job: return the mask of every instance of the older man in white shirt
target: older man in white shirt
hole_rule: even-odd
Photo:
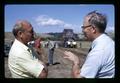
[[[114,41],[109,37],[105,34],[104,35],[105,28],[106,30],[107,21],[106,16],[102,14],[95,11],[91,12],[85,17],[82,28],[83,30],[84,35],[86,36],[88,40],[92,41],[91,50],[88,54],[86,58],[85,62],[80,70],[80,62],[77,56],[74,56],[76,55],[72,53],[67,51],[64,52],[65,56],[64,58],[66,58],[72,61],[73,62],[72,71],[73,77],[78,78],[114,78],[115,74],[115,54]]]
[[[11,73],[12,74],[12,78],[46,78],[48,73],[48,71],[46,65],[37,58],[35,53],[33,49],[28,45],[28,42],[32,41],[34,37],[33,35],[34,35],[33,27],[32,26],[28,21],[22,20],[20,21],[18,21],[15,25],[13,29],[13,33],[15,37],[15,40],[13,44],[9,53],[8,65]]]

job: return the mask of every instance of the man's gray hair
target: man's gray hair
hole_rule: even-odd
[[[18,21],[14,26],[12,32],[15,37],[17,36],[18,31],[24,31],[23,24],[23,22],[27,22],[23,20],[24,21]]]
[[[87,17],[90,17],[88,21],[91,25],[98,28],[101,33],[104,33],[105,30],[107,25],[107,19],[106,15],[99,13],[97,11],[93,11],[89,13],[88,12]]]
[[[23,26],[21,22],[19,22],[15,24],[13,28],[12,32],[15,37],[17,36],[18,31],[23,31],[23,27],[22,29]]]

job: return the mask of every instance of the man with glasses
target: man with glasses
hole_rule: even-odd
[[[47,77],[48,71],[46,66],[42,61],[38,60],[37,55],[36,57],[34,50],[31,48],[32,47],[28,45],[28,42],[32,41],[34,38],[34,33],[32,25],[27,21],[23,20],[19,21],[15,24],[15,25],[13,29],[13,34],[15,37],[15,41],[14,41],[9,53],[8,65],[11,73],[12,74],[12,78],[45,78]]]
[[[109,37],[105,34],[105,30],[107,25],[107,20],[106,16],[102,14],[95,11],[94,11],[92,12],[91,12],[85,16],[82,28],[83,30],[84,35],[86,36],[88,40],[92,41],[91,50],[88,54],[84,63],[81,69],[80,68],[80,62],[78,57],[74,54],[68,51],[65,51],[64,54],[65,55],[64,58],[66,58],[72,61],[73,63],[72,70],[72,74],[74,78],[114,78],[115,72],[115,55],[114,50],[115,52],[114,45],[115,47],[114,42],[110,37]]]

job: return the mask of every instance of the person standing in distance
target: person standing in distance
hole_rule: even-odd
[[[53,58],[55,47],[55,42],[54,42],[50,40],[48,40],[48,64],[46,65],[50,66],[48,65],[53,65],[54,63],[53,62]]]

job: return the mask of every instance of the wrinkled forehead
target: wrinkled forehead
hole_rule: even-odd
[[[24,29],[32,29],[32,25],[28,22],[26,21],[24,21],[22,22]]]
[[[21,23],[23,27],[23,29],[30,31],[34,29],[33,28],[31,24],[29,23],[31,22],[25,21],[21,21]]]

